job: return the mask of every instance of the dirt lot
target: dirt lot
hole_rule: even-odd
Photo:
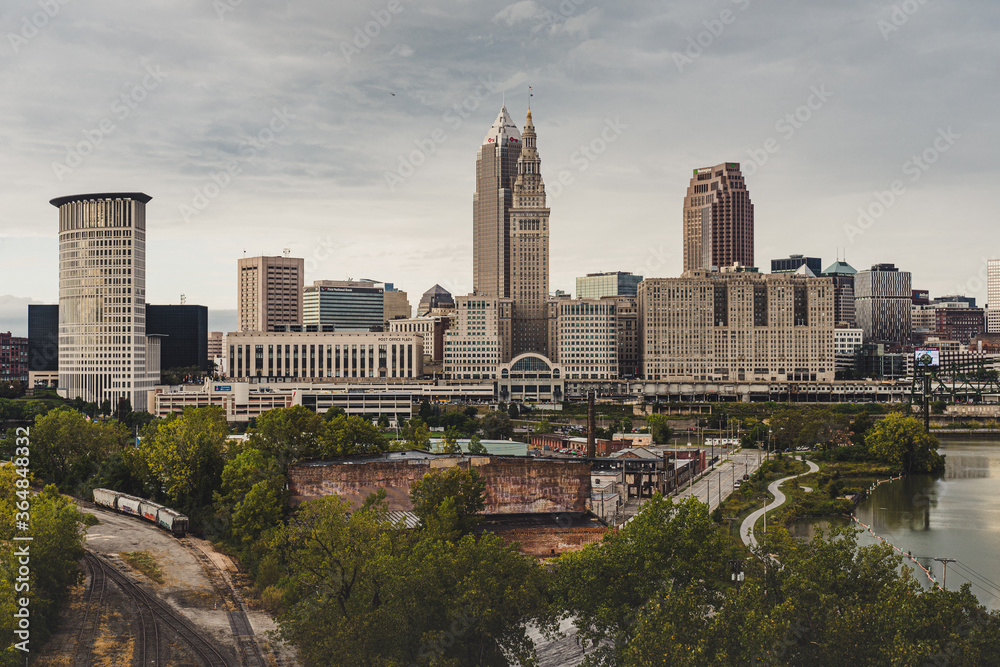
[[[227,556],[216,552],[207,541],[188,537],[187,545],[155,526],[134,518],[89,506],[80,508],[98,517],[100,523],[87,529],[86,547],[128,569],[130,574],[198,627],[203,634],[238,654],[224,598],[218,594],[203,564],[190,549],[198,548],[226,575],[211,574],[217,583],[238,578],[236,567]],[[95,657],[110,665],[130,664],[133,650],[129,625],[136,610],[114,586],[108,585],[108,593],[95,640]],[[71,665],[81,627],[89,580],[77,588],[67,609],[59,632],[51,638],[36,665]],[[271,652],[272,643],[266,634],[276,629],[276,623],[265,613],[249,610],[247,617],[268,662],[276,666],[296,665],[294,653],[289,647],[279,647],[277,656]],[[159,584],[127,565],[118,555],[124,552],[147,552],[161,571],[163,583]],[[177,645],[170,649],[173,664],[184,664],[183,646]]]

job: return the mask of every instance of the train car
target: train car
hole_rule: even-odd
[[[157,524],[169,531],[176,536],[184,536],[188,529],[189,518],[169,508],[163,507],[158,512]]]
[[[158,511],[166,508],[160,504],[144,499],[140,499],[140,505],[139,505],[141,517],[153,523],[158,523],[157,516]]]
[[[117,499],[121,494],[117,492],[102,488],[95,488],[93,491],[93,496],[95,504],[99,506],[106,507],[110,509],[117,509]]]
[[[143,502],[142,499],[124,494],[120,494],[118,498],[117,509],[124,513],[139,517],[141,517],[140,505]]]

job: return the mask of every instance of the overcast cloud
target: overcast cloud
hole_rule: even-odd
[[[235,260],[244,255],[291,253],[308,259],[307,280],[369,277],[395,283],[409,293],[412,305],[435,282],[460,295],[471,290],[471,205],[476,151],[505,98],[512,117],[523,126],[529,84],[542,168],[551,197],[551,288],[574,291],[574,277],[591,271],[630,270],[650,277],[679,275],[682,199],[692,168],[741,161],[755,209],[757,265],[796,252],[834,261],[839,249],[858,270],[876,262],[894,262],[935,295],[962,292],[985,300],[983,258],[1000,257],[997,175],[1000,7],[994,1],[805,3],[751,0],[683,3],[528,0],[512,3],[404,0],[340,3],[311,0],[8,0],[0,5],[0,188],[0,312],[2,325],[24,335],[27,302],[55,302],[58,296],[56,195],[141,190],[148,194],[147,301],[198,303],[222,311],[235,308]]]

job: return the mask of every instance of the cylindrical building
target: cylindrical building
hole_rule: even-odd
[[[89,402],[110,401],[112,409],[117,409],[123,399],[129,400],[134,410],[146,410],[146,393],[158,380],[149,371],[158,371],[158,352],[156,342],[147,341],[145,326],[145,205],[152,198],[144,193],[106,193],[67,196],[50,200],[59,210],[59,394],[67,398],[79,397]]]

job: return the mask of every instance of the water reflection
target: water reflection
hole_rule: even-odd
[[[905,552],[910,553],[929,569],[939,582],[943,577],[942,565],[933,558],[955,558],[959,562],[949,565],[947,582],[950,589],[969,581],[981,602],[992,608],[1000,608],[1000,560],[991,555],[1000,552],[1000,446],[1000,440],[943,440],[941,450],[946,456],[946,470],[942,476],[917,475],[881,485],[857,508],[855,515],[878,535]],[[842,520],[825,519],[798,523],[792,530],[794,536],[810,540],[818,527],[826,531],[831,524],[843,525]],[[865,531],[858,539],[861,544],[874,544],[878,541]],[[926,587],[931,583],[919,570],[914,576]]]

